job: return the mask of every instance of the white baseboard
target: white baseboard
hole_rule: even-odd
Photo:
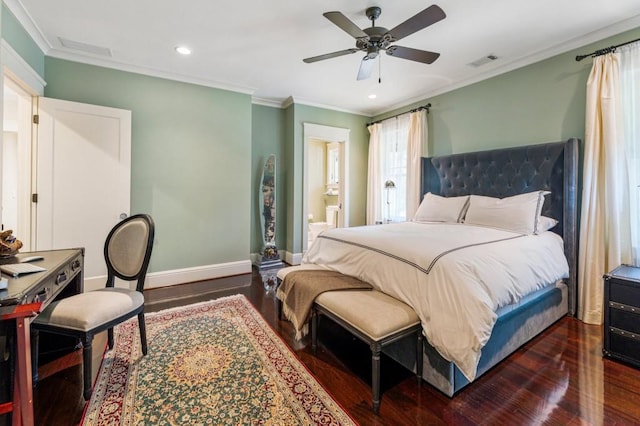
[[[299,265],[301,262],[303,255],[302,253],[291,253],[285,250],[285,254],[284,258],[287,263],[291,265]]]
[[[145,285],[145,289],[162,287],[185,283],[212,279],[235,275],[243,274],[251,272],[251,260],[245,260],[220,264],[208,265],[174,270],[154,272],[147,275]],[[106,276],[99,276],[95,277],[87,277],[84,281],[84,291],[88,291],[103,288],[106,281]],[[130,284],[135,287],[135,282]]]

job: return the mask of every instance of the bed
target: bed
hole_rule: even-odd
[[[364,227],[327,231],[305,254],[304,263],[331,269],[369,281],[374,287],[410,304],[421,318],[427,338],[423,348],[423,378],[448,396],[453,395],[563,316],[574,314],[576,302],[576,188],[578,152],[578,140],[572,139],[567,141],[436,157],[423,159],[421,194],[449,199],[468,199],[468,195],[502,198],[540,193],[538,203],[541,214],[557,221],[551,232],[517,236],[499,229],[477,229],[473,225],[414,223],[377,225],[375,230]],[[505,254],[524,252],[521,257],[534,259],[529,266],[505,274],[518,297],[503,296],[501,304],[482,300],[466,305],[466,293],[471,300],[482,286],[486,292],[500,294],[485,281],[502,280],[493,272]],[[415,372],[415,339],[408,339],[389,346],[383,351],[389,356]],[[445,278],[456,265],[461,265],[463,274],[472,269],[479,274],[480,287],[457,276],[445,284]],[[460,324],[478,322],[480,331],[460,329],[458,341],[449,325],[460,317]],[[476,238],[472,243],[457,243],[452,230],[456,227],[464,227],[465,236]],[[548,274],[536,271],[535,266],[543,263],[557,263],[559,268]],[[437,247],[421,245],[424,238],[418,234],[427,231]],[[521,245],[533,240],[546,244],[540,249]],[[436,303],[430,299],[434,293],[447,293]],[[391,258],[393,266],[380,267],[383,258]],[[489,245],[496,254],[487,257],[484,253]],[[486,256],[478,264],[472,259],[474,255]],[[404,247],[418,247],[417,255]],[[429,254],[429,260],[422,264],[422,256]],[[443,340],[449,340],[452,346],[443,346]],[[448,305],[455,307],[454,312],[448,312]]]

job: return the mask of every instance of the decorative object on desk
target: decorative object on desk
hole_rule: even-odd
[[[9,257],[13,256],[18,253],[19,249],[23,247],[23,243],[14,236],[12,235],[13,231],[9,229],[1,232],[0,235],[0,257]]]
[[[386,223],[387,223],[391,222],[390,203],[390,190],[394,189],[396,188],[395,184],[393,180],[388,180],[385,182],[386,198],[387,210],[387,214]]]
[[[244,296],[237,295],[149,314],[146,314],[150,349],[148,356],[142,357],[138,346],[130,343],[138,340],[136,322],[128,321],[116,327],[116,348],[105,355],[92,397],[83,420],[82,425],[115,424],[123,425],[144,424],[251,424],[262,422],[275,425],[314,424],[351,425],[355,424],[311,374]]]
[[[263,233],[263,247],[262,252],[257,263],[258,269],[263,269],[284,266],[280,258],[275,241],[276,233],[276,156],[272,153],[266,160],[262,176],[262,183],[259,194],[260,198],[260,205],[262,205],[261,226]]]

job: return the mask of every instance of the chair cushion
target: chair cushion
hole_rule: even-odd
[[[373,341],[378,341],[420,323],[419,317],[411,307],[400,301],[379,291],[344,290],[346,291],[328,291],[321,294],[315,299],[315,303],[324,309],[336,315],[346,323],[363,333]]]
[[[145,303],[143,294],[134,290],[119,288],[106,288],[76,295],[53,302],[35,318],[34,323],[59,327],[80,331],[91,331],[115,319],[132,312]]]

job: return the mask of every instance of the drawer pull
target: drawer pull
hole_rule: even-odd
[[[636,313],[640,313],[640,308],[633,306],[626,305],[621,303],[610,301],[609,303],[609,307],[612,308],[625,311],[627,312]]]
[[[67,280],[67,277],[66,272],[61,272],[56,278],[56,282],[55,280],[56,285],[59,285]]]
[[[635,340],[640,341],[640,336],[636,333],[634,333],[616,328],[614,327],[610,327],[610,331],[615,334]]]
[[[72,271],[75,271],[80,268],[80,261],[76,259],[72,262],[71,267]]]
[[[43,302],[47,300],[48,298],[49,289],[45,287],[44,289],[39,292],[35,294],[32,302],[36,303],[37,302]]]

